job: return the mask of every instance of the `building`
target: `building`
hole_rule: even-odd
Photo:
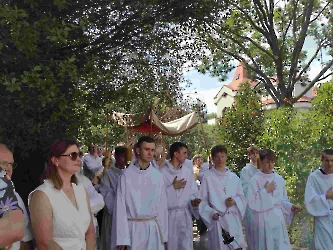
[[[233,105],[235,96],[236,96],[240,88],[240,85],[244,83],[249,82],[250,86],[254,88],[259,83],[248,78],[246,69],[244,68],[242,64],[239,64],[236,69],[235,73],[232,80],[229,84],[223,85],[217,94],[214,98],[214,103],[217,107],[217,116],[221,117],[224,109]],[[311,107],[311,101],[315,94],[313,89],[311,89],[301,98],[294,104],[295,108],[300,111],[307,112]],[[263,107],[267,110],[275,109],[276,107],[275,102],[271,96],[261,96]],[[297,96],[306,88],[300,84],[295,84],[293,96]],[[277,85],[276,76],[271,79],[273,85]]]

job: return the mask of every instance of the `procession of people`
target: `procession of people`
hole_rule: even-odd
[[[190,162],[187,144],[176,142],[169,146],[168,159],[163,148],[163,156],[155,154],[156,145],[154,139],[148,136],[142,136],[135,145],[131,162],[127,163],[128,149],[122,144],[116,147],[112,159],[105,160],[95,145],[89,145],[89,154],[82,157],[79,144],[73,140],[57,140],[51,145],[46,168],[41,178],[42,184],[30,193],[28,200],[29,208],[25,207],[19,196],[15,191],[11,178],[15,165],[12,152],[4,145],[0,143],[0,205],[0,249],[75,250],[165,250],[193,250],[193,220],[197,221],[200,236],[208,234],[208,250],[290,250],[291,246],[286,225],[292,223],[295,215],[301,211],[301,207],[292,203],[288,198],[284,179],[274,169],[277,155],[271,150],[250,146],[247,150],[249,162],[240,172],[240,178],[227,165],[228,151],[225,145],[215,145],[210,151],[211,161],[204,163],[201,155],[196,155]],[[307,210],[315,218],[313,247],[317,250],[333,250],[333,149],[325,149],[321,157],[322,165],[310,174],[306,183],[304,203]]]

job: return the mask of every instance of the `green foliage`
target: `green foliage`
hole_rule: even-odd
[[[258,140],[264,128],[262,128],[264,119],[262,105],[259,96],[253,91],[248,83],[246,83],[241,85],[239,92],[235,97],[235,104],[231,107],[225,110],[219,126],[221,142],[228,148],[228,158],[229,166],[237,173],[243,168],[248,161],[246,150],[250,145],[258,144]]]
[[[182,41],[180,23],[186,25],[190,16],[199,22],[210,12],[197,12],[195,8],[213,9],[214,4],[210,5],[208,1],[184,1],[180,3],[169,1],[53,1],[30,0],[26,1],[5,1],[0,3],[0,56],[0,102],[1,108],[0,137],[2,141],[15,147],[24,155],[29,156],[29,150],[46,147],[54,138],[62,136],[82,137],[83,133],[90,142],[89,135],[93,126],[104,124],[99,122],[91,124],[90,120],[94,120],[94,114],[102,113],[106,105],[111,104],[110,108],[117,111],[142,112],[152,105],[152,98],[159,97],[164,101],[175,102],[179,99],[179,84],[182,80],[180,68],[188,58],[178,55],[186,51],[181,46]]]
[[[327,82],[322,84],[317,90],[317,95],[312,102],[313,108],[308,114],[308,119],[312,121],[311,128],[312,129],[311,134],[311,143],[313,144],[317,154],[321,153],[322,148],[328,148],[332,147],[333,137],[333,130],[332,126],[333,122],[333,81]]]

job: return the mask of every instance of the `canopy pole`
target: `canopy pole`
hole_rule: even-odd
[[[205,134],[202,122],[200,115],[200,113],[201,112],[197,111],[198,116],[201,128],[202,135],[204,140],[205,145],[207,154],[208,154],[209,160],[211,160],[210,157],[209,150]]]
[[[109,111],[108,107],[109,108],[107,104],[106,107],[106,136],[105,143],[106,153],[108,149],[108,122],[109,118],[108,115]]]
[[[150,111],[150,117],[149,115],[150,119],[150,129],[149,136],[152,137],[152,107]]]
[[[106,108],[106,133],[105,138],[106,136],[105,141],[105,168],[108,168],[110,160],[111,154],[111,150],[108,149],[108,128],[109,112],[109,106],[107,103]]]

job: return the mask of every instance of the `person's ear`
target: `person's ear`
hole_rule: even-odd
[[[51,162],[56,166],[58,166],[58,161],[59,161],[57,157],[53,156],[51,159]]]

